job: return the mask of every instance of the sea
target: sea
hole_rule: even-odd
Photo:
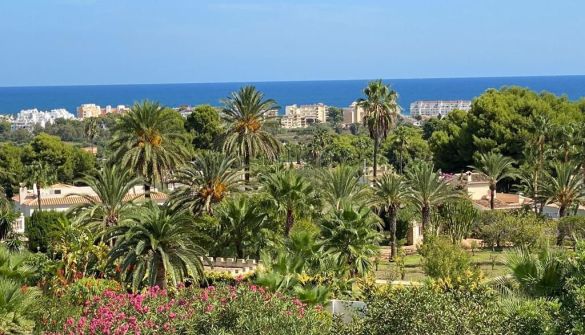
[[[322,103],[332,106],[344,107],[363,96],[363,89],[369,80],[324,80],[322,81],[302,81],[207,83],[155,84],[62,86],[0,87],[0,114],[15,114],[24,109],[33,109],[46,110],[64,108],[74,114],[78,105],[92,103],[102,106],[129,105],[145,99],[154,100],[171,107],[186,105],[210,104],[219,107],[222,100],[244,85],[254,85],[265,94],[265,97],[275,99],[282,112],[286,105]],[[403,109],[403,114],[408,114],[410,103],[417,100],[471,100],[490,88],[498,88],[515,85],[529,88],[538,92],[548,91],[558,95],[565,95],[570,99],[575,100],[585,96],[585,75],[568,76],[497,77],[471,78],[396,79],[383,80],[399,93],[399,103]]]

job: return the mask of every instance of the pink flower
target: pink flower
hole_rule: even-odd
[[[176,316],[176,314],[172,312],[169,314],[169,318],[172,319],[174,319]]]

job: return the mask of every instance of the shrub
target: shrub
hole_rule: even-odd
[[[422,256],[422,267],[425,273],[432,278],[439,279],[455,278],[464,276],[465,272],[470,271],[471,267],[471,256],[458,245],[443,237],[436,237],[426,240],[419,251]]]
[[[52,211],[34,211],[32,216],[25,219],[25,235],[28,239],[28,246],[30,251],[37,252],[37,251],[46,252],[48,244],[48,227],[56,223],[60,220],[65,218],[63,213]]]
[[[542,218],[533,213],[507,213],[501,212],[491,213],[482,213],[480,219],[478,237],[482,238],[486,244],[493,247],[501,248],[509,244],[520,247],[529,248],[540,248],[551,243],[554,239],[556,235],[556,225],[554,221]]]
[[[577,239],[581,239],[585,238],[585,217],[579,216],[568,216],[560,219],[558,223],[558,235],[557,244],[561,245],[566,236],[572,240]]]
[[[559,317],[560,304],[555,301],[548,301],[541,299],[535,300],[523,300],[515,302],[512,307],[507,307],[507,317],[505,321],[509,328],[508,329],[512,334],[535,335],[549,335],[558,334],[558,325],[556,321]]]
[[[404,288],[387,286],[368,297],[366,313],[363,319],[354,321],[353,325],[341,327],[334,327],[344,331],[348,329],[359,330],[355,334],[381,335],[390,334],[415,334],[419,335],[432,334],[452,335],[471,334],[502,334],[503,330],[500,319],[504,316],[498,307],[493,293],[485,290],[477,290],[473,292],[465,290],[444,291],[428,286]]]
[[[211,287],[205,289],[193,288],[181,288],[173,295],[154,287],[140,294],[117,293],[108,290],[84,303],[84,307],[80,309],[63,309],[64,320],[62,324],[49,319],[42,323],[36,331],[43,332],[82,334],[89,333],[110,334],[138,333],[143,334],[306,334],[321,334],[330,327],[331,319],[329,315],[323,312],[320,306],[308,306],[295,299],[278,294],[271,294],[258,287],[250,285]]]

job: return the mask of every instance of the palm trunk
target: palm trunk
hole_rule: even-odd
[[[294,219],[293,210],[289,208],[286,212],[285,234],[285,237],[288,237],[294,223]]]
[[[248,147],[245,148],[244,160],[245,180],[246,184],[249,184],[250,180],[250,153]]]
[[[237,258],[241,259],[244,258],[242,245],[241,241],[243,240],[240,238],[238,238],[234,243],[235,248],[236,252]]]
[[[162,259],[159,259],[159,263],[157,266],[157,270],[156,274],[155,285],[162,289],[166,289],[166,273]]]
[[[151,186],[149,182],[145,182],[144,185],[145,200],[146,199],[151,199]]]
[[[566,214],[566,205],[562,204],[561,203],[559,210],[559,218],[561,218],[565,216]]]
[[[374,145],[373,170],[373,180],[375,181],[377,178],[377,157],[379,146],[379,140],[377,136],[374,140]]]
[[[40,213],[41,209],[41,191],[40,186],[41,185],[37,184],[37,200],[38,210]]]
[[[390,256],[389,261],[393,261],[397,255],[397,239],[396,235],[397,217],[397,210],[396,206],[389,206],[388,211],[388,216],[390,228]]]
[[[430,208],[428,205],[424,205],[422,208],[421,215],[422,221],[421,226],[422,224],[423,241],[427,232],[427,228],[430,223]]]
[[[490,209],[493,210],[494,210],[495,206],[495,186],[490,186]]]

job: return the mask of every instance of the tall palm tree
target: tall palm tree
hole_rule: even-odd
[[[264,100],[264,95],[253,86],[244,86],[238,92],[234,92],[231,96],[223,101],[224,107],[222,116],[228,127],[223,140],[223,150],[228,153],[237,155],[243,159],[245,171],[245,177],[246,183],[249,183],[250,177],[250,160],[261,153],[271,160],[275,159],[280,151],[280,144],[273,135],[263,129],[264,124],[267,117],[267,113],[278,108],[274,100],[270,99]]]
[[[117,241],[109,255],[109,265],[119,260],[124,280],[130,283],[133,290],[137,291],[145,280],[149,286],[155,286],[166,288],[169,280],[174,287],[188,276],[197,279],[203,277],[203,266],[201,258],[206,252],[196,243],[195,228],[192,216],[185,210],[176,211],[163,206],[159,206],[152,202],[147,202],[141,211],[136,211],[130,222],[113,228],[109,236]]]
[[[226,203],[219,207],[218,212],[218,218],[221,226],[222,236],[226,243],[233,245],[238,258],[245,258],[246,247],[254,242],[267,219],[266,213],[260,211],[252,204],[247,196],[242,195],[228,199]]]
[[[558,204],[559,208],[559,217],[563,217],[567,215],[567,209],[572,205],[585,199],[585,185],[582,174],[580,173],[578,165],[572,162],[562,162],[564,163],[554,162],[552,172],[546,172],[543,177],[540,186],[543,195],[546,199],[546,201]]]
[[[57,181],[56,174],[54,168],[44,161],[40,160],[37,160],[27,167],[25,174],[25,180],[28,185],[32,187],[36,185],[37,199],[38,210],[41,211],[42,207],[41,202],[41,189],[51,185]]]
[[[241,174],[235,167],[236,160],[221,153],[209,152],[204,152],[193,161],[185,166],[176,173],[173,181],[181,185],[172,195],[172,199],[180,206],[187,208],[193,213],[197,213],[202,210],[206,211],[209,215],[213,214],[212,205],[219,203],[242,183]]]
[[[425,234],[430,223],[431,217],[431,209],[448,201],[459,197],[460,193],[455,190],[435,172],[433,164],[425,162],[411,165],[407,172],[407,179],[412,191],[412,200],[421,212],[422,228]]]
[[[337,211],[345,205],[364,205],[368,196],[368,190],[365,185],[360,182],[359,174],[359,170],[350,166],[340,165],[332,169],[324,170],[320,175],[320,194],[325,202],[326,210],[333,208]]]
[[[123,218],[128,217],[135,206],[132,198],[128,198],[133,188],[142,182],[140,178],[134,177],[131,171],[123,169],[119,165],[105,165],[99,170],[95,176],[88,175],[78,181],[90,187],[96,195],[82,194],[72,194],[72,196],[80,196],[87,202],[71,209],[70,212],[76,214],[80,221],[92,225],[96,225],[102,229],[106,229],[117,225]]]
[[[386,174],[374,183],[374,191],[377,206],[382,207],[387,216],[390,227],[390,245],[391,251],[390,256],[390,260],[393,260],[397,254],[397,240],[396,235],[397,215],[399,210],[402,205],[408,202],[412,199],[412,191],[405,178],[397,174],[392,173],[390,174]]]
[[[490,207],[493,211],[494,207],[495,193],[498,182],[506,178],[513,178],[517,176],[517,174],[513,166],[514,160],[510,158],[494,152],[491,152],[487,154],[481,154],[475,166],[469,166],[483,175],[488,178],[490,193]]]
[[[94,142],[99,130],[98,127],[98,118],[94,117],[93,117],[86,119],[84,125],[84,134],[90,143],[93,154]]]
[[[378,254],[379,250],[378,243],[382,237],[377,231],[380,227],[379,222],[368,207],[363,207],[357,208],[349,206],[342,209],[334,211],[322,221],[321,226],[322,231],[320,245],[326,256],[331,256],[337,260],[338,266],[348,269],[351,276],[362,275],[366,274],[372,267],[372,259]]]
[[[364,109],[363,123],[368,129],[370,136],[374,142],[373,173],[374,180],[377,176],[377,157],[380,144],[383,139],[387,137],[388,131],[395,125],[397,116],[400,112],[400,107],[397,102],[398,94],[392,90],[380,80],[370,82],[364,90],[365,99],[361,98],[357,101],[357,106]]]
[[[144,180],[145,197],[150,198],[150,189],[153,183],[161,182],[166,174],[173,171],[185,162],[190,153],[187,146],[189,142],[187,134],[184,128],[182,119],[178,113],[155,102],[145,101],[140,103],[136,103],[128,113],[119,118],[114,130],[113,140],[111,144],[113,151],[112,159],[123,167],[131,170]]]
[[[307,179],[299,174],[296,170],[291,169],[271,174],[265,177],[262,182],[263,189],[269,197],[269,200],[278,211],[284,213],[285,218],[284,229],[284,236],[288,236],[294,224],[296,215],[300,209],[306,206],[306,202],[312,195],[313,191],[313,187]]]

